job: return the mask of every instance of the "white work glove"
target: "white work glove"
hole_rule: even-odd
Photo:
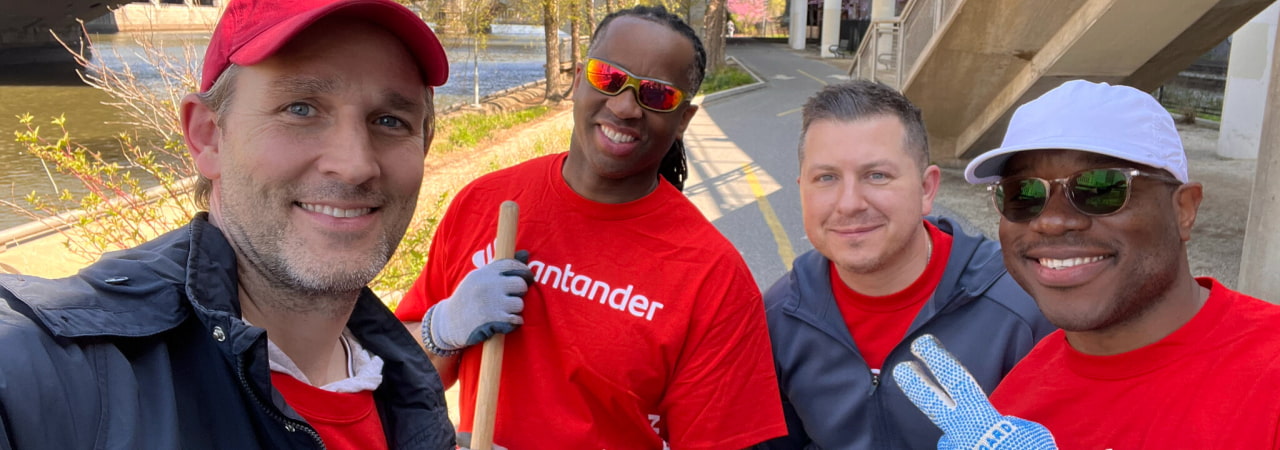
[[[431,307],[423,318],[423,330],[424,342],[428,349],[439,354],[456,351],[468,346],[482,342],[497,333],[508,333],[524,322],[520,314],[524,306],[522,296],[526,294],[534,276],[526,263],[529,253],[522,251],[517,253],[517,259],[505,259],[494,261],[469,273],[456,288],[452,296]]]
[[[1040,424],[1011,416],[1002,416],[990,403],[981,387],[968,371],[930,335],[925,334],[911,343],[911,352],[923,361],[927,369],[922,368],[918,362],[905,362],[897,364],[893,370],[893,378],[909,399],[945,433],[938,443],[939,450],[962,449],[1017,450],[1056,450],[1057,446],[1051,433]],[[926,376],[925,372],[929,372],[941,387]]]
[[[458,450],[470,450],[471,444],[472,433],[468,432],[458,432],[456,435],[456,445],[458,446]],[[494,443],[491,447],[495,450],[507,450],[507,448]]]

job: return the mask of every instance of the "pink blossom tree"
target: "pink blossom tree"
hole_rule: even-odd
[[[732,15],[736,16],[737,22],[744,30],[749,27],[753,28],[759,25],[767,16],[767,0],[727,0],[727,8]]]

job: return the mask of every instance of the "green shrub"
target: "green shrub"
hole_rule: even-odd
[[[394,310],[403,294],[414,282],[425,265],[431,240],[447,205],[452,196],[452,192],[447,191],[441,193],[430,206],[423,206],[423,202],[419,202],[420,210],[415,213],[415,219],[406,232],[395,253],[383,269],[370,284],[370,288],[381,295],[383,300],[390,309]]]
[[[196,171],[183,143],[179,118],[179,105],[183,96],[196,88],[197,73],[194,52],[190,44],[185,45],[184,57],[172,57],[144,36],[138,42],[143,50],[138,57],[161,74],[158,88],[139,79],[126,59],[118,70],[94,66],[87,52],[67,48],[78,63],[87,70],[80,71],[80,77],[87,84],[111,96],[109,105],[118,109],[125,118],[116,137],[125,163],[109,162],[101,156],[103,149],[90,149],[73,139],[65,117],[54,117],[48,123],[52,127],[42,131],[39,123],[29,113],[18,117],[19,129],[13,134],[27,154],[40,160],[46,171],[69,175],[81,184],[79,194],[56,187],[53,193],[30,192],[20,201],[0,200],[0,207],[30,218],[59,226],[68,250],[85,261],[92,261],[101,253],[135,246],[185,223],[197,209],[187,193]]]
[[[459,150],[473,148],[490,137],[493,132],[510,128],[534,120],[543,116],[551,109],[547,106],[541,105],[522,110],[501,112],[494,114],[486,114],[479,112],[471,112],[442,118],[438,123],[436,128],[437,136],[431,147],[431,153],[443,154]]]
[[[755,79],[743,69],[732,65],[725,65],[722,69],[707,76],[701,88],[702,94],[710,94],[716,92],[730,89],[736,87],[754,83]]]

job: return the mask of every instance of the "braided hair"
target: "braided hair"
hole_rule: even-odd
[[[691,91],[687,94],[692,98],[699,90],[705,75],[706,65],[706,52],[701,40],[690,26],[678,16],[670,12],[662,5],[648,6],[643,5],[616,11],[606,16],[597,27],[591,38],[591,45],[594,46],[602,32],[616,17],[632,17],[646,20],[664,25],[690,40],[693,46],[695,59],[688,72]],[[664,157],[660,164],[658,173],[678,189],[682,191],[688,172],[684,145],[682,139],[676,139]]]

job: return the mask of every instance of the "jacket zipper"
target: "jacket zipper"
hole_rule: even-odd
[[[236,357],[237,363],[237,375],[241,388],[252,400],[262,410],[270,417],[283,424],[287,432],[292,432],[300,426],[318,445],[321,450],[326,450],[327,448],[319,434],[307,424],[289,419],[278,414],[258,397],[248,382],[246,374],[246,360],[239,353]],[[188,225],[186,229],[189,241],[195,241],[194,225]],[[191,299],[194,303],[199,303],[197,298],[193,295]],[[188,294],[194,294],[188,289]]]
[[[316,431],[306,423],[295,421],[278,414],[270,407],[263,402],[254,392],[247,380],[246,374],[245,361],[242,355],[237,355],[237,359],[239,368],[237,375],[241,384],[241,388],[246,392],[256,405],[262,409],[271,418],[283,424],[286,431],[293,432],[299,428],[306,432],[319,446],[319,448],[323,450],[327,448],[322,439]]]

